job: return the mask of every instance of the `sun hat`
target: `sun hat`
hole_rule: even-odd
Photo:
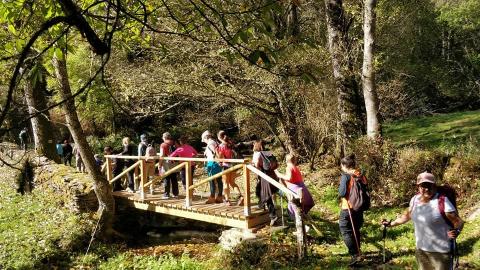
[[[208,138],[212,136],[212,135],[209,130],[207,130],[203,132],[201,136],[201,138],[202,142],[206,142]]]
[[[421,184],[426,182],[435,184],[435,179],[434,175],[425,171],[417,176],[417,185]]]

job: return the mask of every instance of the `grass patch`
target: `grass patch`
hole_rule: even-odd
[[[384,128],[385,137],[391,139],[395,145],[402,146],[414,144],[423,146],[427,148],[432,148],[443,147],[448,149],[456,147],[470,141],[480,141],[480,110],[474,111],[460,112],[430,116],[425,116],[404,120],[385,123]]]
[[[51,261],[68,261],[70,252],[83,244],[94,226],[89,218],[83,215],[76,215],[64,207],[65,202],[62,197],[50,190],[43,190],[35,189],[32,194],[22,195],[16,193],[11,184],[15,178],[15,171],[2,167],[0,173],[5,177],[0,183],[0,268],[5,269],[50,269]]]

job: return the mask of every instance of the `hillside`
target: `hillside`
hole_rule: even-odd
[[[414,144],[423,146],[430,149],[438,147],[447,148],[451,148],[470,141],[479,143],[480,139],[480,110],[475,111],[459,112],[447,114],[441,114],[430,116],[425,116],[387,123],[384,126],[384,131],[385,137],[391,140],[395,145],[402,146]]]

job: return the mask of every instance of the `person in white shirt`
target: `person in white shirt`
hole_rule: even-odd
[[[222,170],[221,166],[213,160],[218,157],[219,153],[218,152],[218,144],[213,138],[212,134],[208,130],[202,133],[201,138],[202,142],[207,144],[204,154],[207,160],[206,167],[205,167],[208,176],[211,176],[221,172]],[[223,203],[223,197],[222,193],[223,189],[223,185],[221,177],[209,181],[210,187],[210,196],[206,202],[206,204],[219,203]],[[215,184],[215,183],[217,183],[217,188]]]
[[[464,224],[463,220],[459,217],[457,211],[448,197],[444,196],[444,209],[445,215],[454,228],[450,227],[440,211],[439,203],[441,194],[437,192],[437,188],[434,175],[425,171],[417,176],[417,182],[418,194],[413,197],[410,201],[409,207],[403,214],[393,221],[382,221],[382,225],[389,227],[400,225],[412,220],[414,225],[416,244],[416,258],[419,269],[423,270],[432,269],[439,270],[450,269],[453,263],[451,245],[462,229]]]

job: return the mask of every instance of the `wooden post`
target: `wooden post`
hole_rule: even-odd
[[[301,205],[301,202],[303,198],[303,189],[299,189],[298,194],[300,198],[301,199],[294,199],[292,200],[292,204],[295,216],[295,222],[297,233],[296,231],[297,237],[297,250],[298,258],[299,260],[304,258],[306,251],[306,240],[305,229],[303,219],[303,213]]]
[[[251,214],[251,209],[250,190],[250,172],[245,163],[243,167],[244,183],[244,208],[244,212],[245,216],[250,216]]]
[[[144,185],[147,181],[147,165],[145,160],[143,159],[142,158],[140,165],[140,183],[139,187],[140,193],[140,197],[143,201],[145,198],[145,194]]]
[[[134,175],[133,179],[134,183],[134,190],[138,189],[140,188],[138,179],[140,178],[138,177],[142,177],[143,169],[140,170],[142,170],[139,175],[139,172],[138,167],[135,167],[133,174]],[[144,159],[143,161],[145,161]],[[142,163],[143,165],[143,162]]]
[[[112,166],[112,162],[111,158],[107,157],[106,160],[106,176],[109,183],[113,178]]]
[[[185,180],[186,186],[186,207],[191,207],[192,203],[193,194],[193,190],[189,189],[189,188],[193,183],[193,176],[191,173],[191,168],[192,166],[190,162],[186,160],[184,170],[185,168],[185,174],[186,182]]]

